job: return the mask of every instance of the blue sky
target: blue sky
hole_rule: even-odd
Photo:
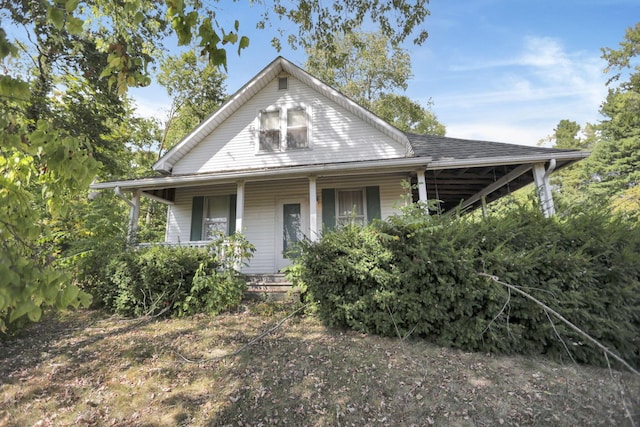
[[[625,30],[640,20],[640,0],[460,0],[456,1],[432,0],[429,6],[431,13],[424,24],[430,36],[422,46],[404,45],[411,55],[413,75],[405,95],[426,105],[430,98],[434,103],[433,110],[447,129],[447,136],[535,145],[539,140],[552,133],[559,120],[570,119],[582,124],[600,121],[599,108],[607,93],[604,61],[600,57],[602,47],[616,48],[623,38]],[[234,3],[218,13],[220,21],[239,19],[243,30],[251,39],[251,44],[239,57],[232,50],[228,54],[229,60],[227,86],[229,94],[236,91],[279,54],[302,67],[305,59],[304,52],[286,47],[279,53],[269,44],[275,30],[252,30],[259,10]],[[168,98],[162,95],[163,88],[153,87],[131,91],[142,114],[162,118],[168,107]]]

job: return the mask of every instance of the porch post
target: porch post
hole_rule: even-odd
[[[141,190],[138,190],[133,193],[133,196],[130,205],[129,221],[128,234],[128,240],[129,244],[135,244],[137,240],[138,223],[140,210]]]
[[[243,227],[244,205],[244,201],[245,185],[244,181],[238,181],[237,184],[236,209],[236,223],[235,232],[242,233]]]
[[[533,174],[536,187],[536,191],[542,211],[546,218],[555,215],[555,210],[549,177],[549,176],[555,165],[554,161],[550,166],[549,170],[545,170],[545,163],[540,163],[533,165]]]
[[[309,176],[309,225],[310,237],[309,235],[311,241],[317,241],[319,236],[318,234],[317,213],[317,197],[316,176]]]
[[[483,218],[487,218],[488,214],[486,199],[486,196],[482,196],[481,198],[482,210]]]
[[[427,191],[425,173],[424,169],[416,171],[417,177],[418,191],[419,197],[419,201],[424,203],[425,205],[425,209],[428,215],[428,208],[426,208],[426,205],[428,201],[427,196]]]

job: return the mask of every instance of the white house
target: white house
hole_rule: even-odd
[[[413,201],[439,200],[442,211],[479,207],[527,184],[536,181],[542,209],[548,216],[554,213],[549,182],[549,173],[588,156],[585,152],[404,133],[282,57],[278,57],[157,162],[153,167],[158,177],[92,184],[92,189],[113,189],[130,204],[132,233],[135,229],[141,196],[168,204],[166,239],[167,243],[184,244],[206,241],[215,229],[227,233],[242,232],[257,249],[245,273],[262,274],[276,273],[290,262],[284,255],[288,246],[305,236],[316,240],[325,227],[332,227],[348,218],[363,222],[376,218],[384,218],[396,212],[405,191],[401,182],[409,180],[418,186]]]

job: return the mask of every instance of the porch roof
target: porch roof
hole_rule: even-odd
[[[172,202],[175,188],[231,183],[243,181],[250,182],[300,178],[312,176],[319,177],[389,173],[425,171],[428,198],[440,200],[444,212],[459,207],[474,208],[480,205],[483,197],[490,202],[533,182],[533,176],[530,172],[534,164],[555,162],[556,170],[587,157],[589,152],[517,145],[512,144],[406,133],[407,137],[413,148],[414,157],[352,162],[338,162],[327,164],[314,164],[196,174],[175,175],[96,183],[91,185],[90,189],[117,189],[121,191],[141,191],[143,195],[165,202]]]

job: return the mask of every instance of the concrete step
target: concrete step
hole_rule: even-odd
[[[244,276],[247,278],[248,292],[253,293],[286,293],[290,291],[292,287],[292,283],[286,279],[285,274],[252,274]]]

